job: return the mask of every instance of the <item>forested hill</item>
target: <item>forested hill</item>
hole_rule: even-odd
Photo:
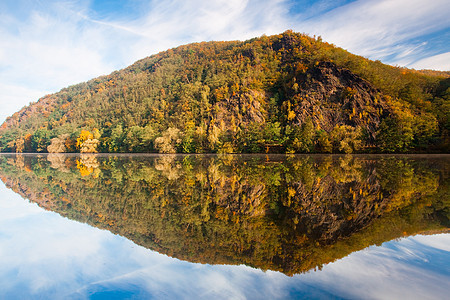
[[[450,76],[449,72],[417,71],[390,66],[355,55],[315,38],[288,31],[280,35],[266,36],[245,41],[219,42],[207,42],[185,45],[145,58],[120,71],[63,89],[59,92],[42,98],[9,117],[0,128],[0,152],[121,152],[202,153],[207,152],[230,153],[277,152],[298,153],[323,152],[450,152]]]

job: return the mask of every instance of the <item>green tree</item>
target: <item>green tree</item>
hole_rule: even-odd
[[[40,128],[35,131],[31,139],[31,146],[33,151],[40,152],[44,152],[47,150],[47,146],[50,144],[50,140],[51,132],[46,129],[44,129]]]
[[[296,153],[311,153],[314,149],[314,142],[315,132],[313,124],[310,118],[309,118],[299,126],[295,125],[287,126],[286,129],[286,136],[290,137],[286,140],[286,148],[287,152]]]
[[[381,123],[378,130],[377,135],[377,144],[380,149],[384,152],[404,152],[409,150],[412,143],[414,137],[412,127],[412,122],[406,121],[407,122],[402,121],[395,117],[386,117]]]
[[[363,145],[363,140],[362,131],[360,127],[355,128],[347,125],[337,125],[330,134],[330,138],[333,146],[333,150],[337,152],[349,153],[353,153],[355,151],[362,149]]]

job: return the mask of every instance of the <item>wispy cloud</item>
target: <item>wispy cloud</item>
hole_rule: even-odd
[[[417,69],[424,69],[429,68],[427,69],[446,70],[450,70],[450,52],[440,54],[429,57],[426,57],[419,60],[408,65],[409,67]]]
[[[185,43],[213,40],[242,40],[258,36],[264,33],[269,34],[277,33],[289,28],[289,19],[285,1],[271,1],[267,0],[259,1],[249,0],[243,1],[239,0],[185,1],[174,0],[170,1],[154,1],[148,14],[141,19],[123,24],[115,22],[114,26],[119,25],[131,32],[141,35],[141,39],[129,49],[133,51],[130,56],[135,59]]]
[[[417,55],[424,57],[428,54],[418,50],[425,45],[423,40],[412,44],[412,40],[424,35],[450,27],[450,20],[448,16],[450,9],[447,0],[438,0],[425,2],[420,0],[363,0],[347,4],[303,23],[297,24],[295,28],[313,34],[320,35],[326,40],[355,53],[374,59],[380,59],[385,62],[395,64],[402,62],[403,66],[417,60]]]

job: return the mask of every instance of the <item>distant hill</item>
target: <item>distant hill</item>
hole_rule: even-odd
[[[450,72],[418,71],[390,66],[355,55],[316,38],[288,31],[280,35],[264,36],[246,41],[208,42],[185,45],[145,58],[122,70],[72,86],[42,98],[9,117],[0,127],[0,152],[81,152],[240,153],[275,152],[300,153],[323,152],[450,152]]]

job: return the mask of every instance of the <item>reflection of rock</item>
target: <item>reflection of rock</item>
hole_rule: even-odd
[[[51,153],[47,155],[47,159],[50,163],[52,168],[55,169],[56,169],[62,172],[69,172],[69,170],[67,166],[66,165],[66,161],[67,157],[65,154],[59,153]]]
[[[312,188],[304,186],[301,182],[294,184],[295,194],[291,199],[292,217],[297,219],[297,227],[301,229],[308,228],[307,230],[315,239],[330,243],[343,236],[346,236],[365,227],[369,224],[381,214],[389,201],[389,199],[379,197],[381,193],[381,187],[377,180],[375,175],[371,175],[361,182],[355,181],[351,182],[347,182],[343,185],[332,176],[326,176],[320,180],[316,180]]]

